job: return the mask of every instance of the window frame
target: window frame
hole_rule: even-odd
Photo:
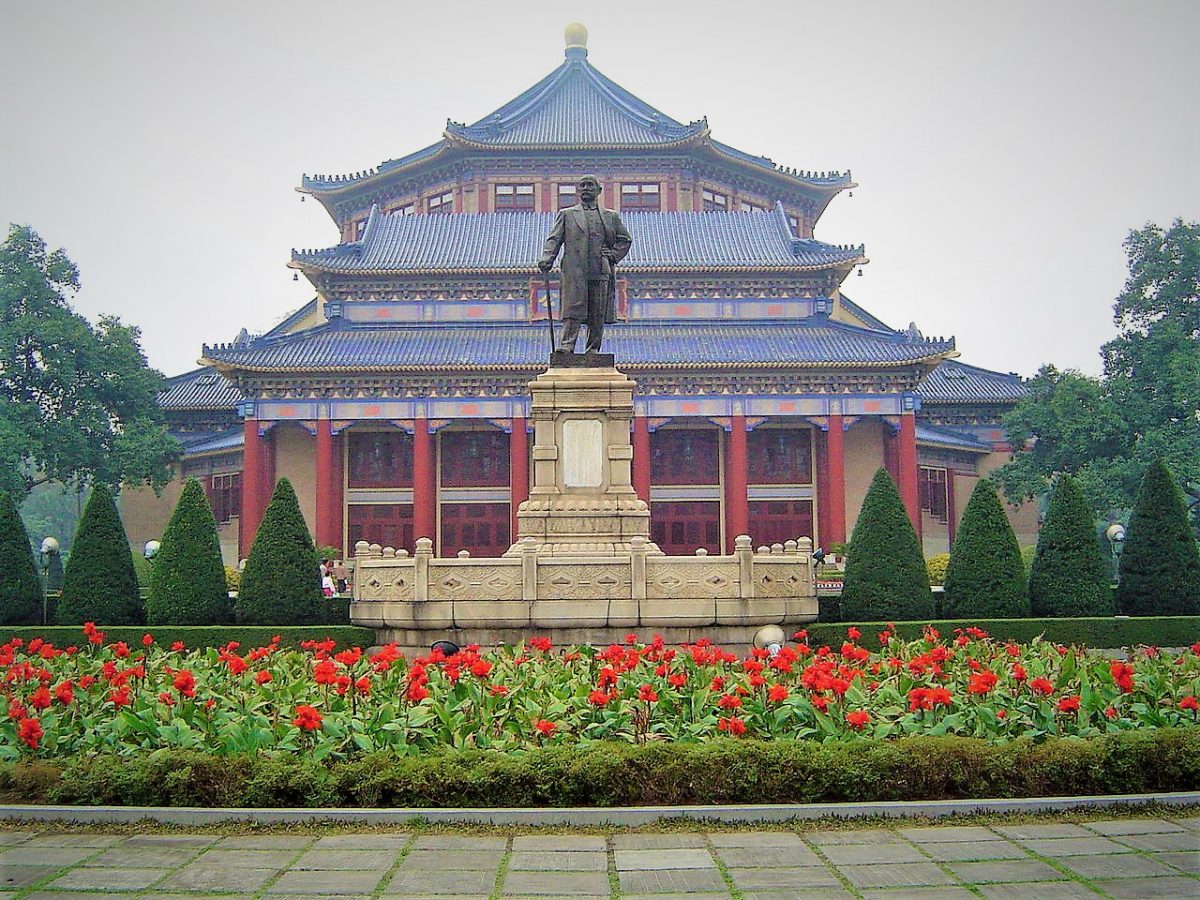
[[[454,190],[449,190],[426,198],[426,214],[445,214],[454,212]]]

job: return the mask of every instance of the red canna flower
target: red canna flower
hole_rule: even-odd
[[[82,689],[87,690],[92,686],[93,686],[96,680],[95,677],[89,674],[81,676],[79,680],[79,685]]]
[[[142,639],[143,646],[149,648],[154,644],[154,637],[149,633],[145,633]]]
[[[735,694],[724,694],[717,702],[717,706],[722,709],[730,710],[739,708],[743,705],[741,698]]]
[[[507,686],[500,684],[489,685],[489,692],[495,696],[506,696],[510,690]]]
[[[183,652],[186,648],[184,642],[180,641],[176,641],[172,643],[171,648],[172,652]]]
[[[829,699],[820,695],[812,697],[812,705],[818,710],[822,712],[827,712],[829,707]]]
[[[861,631],[856,627],[851,626],[847,630],[848,637],[852,640],[858,640],[861,636]]]
[[[787,699],[789,695],[788,688],[780,684],[775,684],[768,690],[768,701],[775,703],[780,703]]]
[[[1199,703],[1197,697],[1192,695],[1182,697],[1178,704],[1179,709],[1184,710],[1190,710],[1194,712],[1198,710]]]
[[[547,637],[532,637],[529,641],[529,646],[536,650],[544,652],[551,650],[552,646],[552,641]]]
[[[64,706],[69,705],[74,700],[73,687],[71,680],[65,680],[55,687],[55,698]]]
[[[108,700],[113,703],[114,707],[121,708],[130,704],[130,687],[121,687],[111,691]]]
[[[1065,713],[1079,711],[1081,698],[1077,695],[1063,696],[1057,704],[1058,711]]]
[[[18,720],[27,716],[27,709],[18,701],[12,700],[9,705],[7,715],[14,720]]]
[[[327,659],[319,660],[314,666],[313,673],[314,680],[318,685],[329,684],[333,684],[336,680],[336,676],[337,672],[335,663],[331,660]]]
[[[490,662],[480,659],[472,663],[470,667],[470,672],[478,678],[486,678],[494,665]]]
[[[740,736],[745,734],[747,729],[743,720],[735,716],[733,717],[720,717],[718,724],[718,730],[726,732],[734,736]]]
[[[1110,672],[1115,684],[1120,688],[1123,693],[1131,693],[1134,689],[1134,685],[1133,678],[1134,670],[1132,666],[1127,663],[1119,661],[1114,661],[1110,666]]]
[[[687,682],[687,675],[683,673],[674,673],[668,676],[668,682],[672,687],[677,689],[685,686]]]
[[[412,703],[419,703],[429,696],[429,692],[421,685],[414,682],[409,687],[406,693],[406,698]]]
[[[185,697],[191,698],[195,696],[195,688],[196,684],[194,676],[192,672],[188,670],[180,670],[176,675],[173,681],[173,686],[179,693]]]
[[[44,733],[39,721],[33,718],[24,718],[20,720],[18,727],[18,738],[30,748],[36,750]]]
[[[1032,680],[1029,684],[1031,690],[1035,693],[1043,696],[1047,696],[1053,693],[1054,687],[1052,683],[1043,677],[1039,677]]]
[[[355,690],[359,693],[365,695],[369,695],[372,688],[372,684],[369,677],[363,676],[356,680],[354,683]]]
[[[39,711],[48,708],[52,702],[49,690],[43,685],[36,690],[30,697],[29,702],[30,706]]]
[[[264,669],[256,672],[255,679],[256,683],[260,685],[269,683],[273,680],[273,676],[269,670]]]
[[[593,705],[599,707],[605,707],[616,695],[599,690],[592,690],[588,696],[588,702]]]
[[[543,736],[547,737],[551,736],[557,727],[556,723],[546,720],[538,718],[533,721],[534,728]]]
[[[638,639],[636,633],[630,633],[625,636],[625,645],[633,645],[637,643]]]
[[[864,710],[859,710],[846,713],[846,720],[850,728],[854,730],[861,730],[870,722],[870,714]]]
[[[657,693],[650,684],[643,684],[639,690],[638,699],[642,701],[650,702],[654,702],[659,699]]]
[[[1020,683],[1025,682],[1028,678],[1027,672],[1020,663],[1014,663],[1011,670],[1014,680]]]
[[[293,721],[293,725],[304,730],[312,731],[320,728],[322,724],[322,715],[317,709],[310,705],[298,705],[296,708],[296,716]]]
[[[113,652],[116,657],[120,659],[126,658],[131,654],[128,645],[124,642],[116,642],[112,647]]]
[[[1119,712],[1114,706],[1108,706],[1104,711],[1105,716],[1109,719],[1112,720],[1119,718]]]
[[[998,676],[989,671],[981,671],[971,675],[968,682],[968,694],[986,695],[992,691],[998,680]]]

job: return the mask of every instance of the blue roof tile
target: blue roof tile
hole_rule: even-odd
[[[555,213],[517,212],[482,214],[422,215],[384,214],[374,210],[361,239],[322,250],[293,251],[292,259],[300,268],[337,273],[449,272],[469,269],[531,271],[554,220]],[[633,237],[633,248],[620,266],[624,270],[756,268],[820,269],[865,262],[863,246],[835,246],[815,240],[794,238],[781,205],[768,212],[632,212],[622,216]]]
[[[183,455],[187,457],[207,453],[241,449],[244,445],[244,429],[239,427],[222,431],[181,433],[176,435],[184,445]]]
[[[990,453],[992,449],[991,445],[981,441],[973,435],[965,432],[939,427],[933,427],[919,422],[916,427],[916,440],[918,444],[931,445],[982,453]]]
[[[172,410],[224,410],[232,408],[243,399],[242,394],[213,367],[204,367],[167,379],[165,388],[157,395],[160,408]]]
[[[972,366],[953,360],[946,360],[927,375],[918,387],[918,391],[924,403],[1014,403],[1025,397],[1028,392],[1019,376],[992,371]]]

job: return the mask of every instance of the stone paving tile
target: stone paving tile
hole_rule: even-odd
[[[1177,852],[1160,852],[1152,854],[1152,858],[1171,866],[1193,874],[1200,874],[1200,853],[1187,851],[1179,851]]]
[[[607,872],[607,853],[595,851],[514,851],[509,858],[509,871],[568,872]]]
[[[331,894],[323,893],[319,895],[321,900],[371,900],[372,894]],[[314,900],[314,894],[269,894],[270,900]],[[174,900],[180,895],[164,895],[162,900]],[[197,895],[198,900],[202,897],[207,900],[207,895]],[[427,896],[420,900],[431,900]],[[462,900],[462,898],[455,898],[455,900]]]
[[[297,850],[271,850],[225,849],[223,845],[204,852],[199,859],[211,866],[221,866],[227,868],[273,868],[280,869],[288,866],[297,855]]]
[[[970,889],[964,887],[948,886],[935,887],[935,886],[916,888],[883,889],[864,891],[862,897],[866,900],[967,900],[976,896]]]
[[[40,890],[24,895],[24,900],[85,900],[130,900],[131,895],[127,893],[100,893],[92,892],[82,893],[75,891],[44,891]],[[180,895],[171,895],[176,899]]]
[[[1107,838],[1096,837],[1092,838],[1071,838],[1048,840],[1024,840],[1018,842],[1020,846],[1027,848],[1040,855],[1052,858],[1132,852],[1131,848]]]
[[[1085,823],[1087,828],[1105,835],[1128,835],[1158,833],[1176,832],[1184,830],[1182,826],[1175,823],[1161,819],[1129,819],[1125,820],[1097,821]]]
[[[929,826],[898,829],[898,833],[909,840],[922,844],[931,843],[981,841],[996,841],[997,835],[988,828],[977,826]]]
[[[824,864],[813,851],[801,845],[793,847],[728,847],[716,848],[721,861],[730,867],[746,868],[759,867],[786,867],[819,866]]]
[[[314,849],[372,850],[403,849],[411,839],[411,835],[404,833],[394,834],[351,834],[327,836],[319,838],[314,845]]]
[[[0,865],[41,865],[59,867],[76,865],[97,853],[101,852],[101,848],[55,847],[25,847],[19,846],[0,853]]]
[[[1082,856],[1059,860],[1060,865],[1088,879],[1109,878],[1122,878],[1173,875],[1177,874],[1174,870],[1160,862],[1135,854],[1124,854],[1105,856]],[[1195,886],[1200,896],[1200,882]]]
[[[162,879],[165,873],[163,869],[125,867],[127,868],[74,868],[45,886],[59,889],[68,888],[72,889],[123,890],[133,891],[148,887]]]
[[[612,839],[614,848],[619,850],[698,848],[706,846],[703,834],[693,833],[668,833],[666,834],[615,834]]]
[[[1070,881],[1048,882],[1003,883],[979,885],[978,889],[982,895],[990,900],[1046,900],[1051,897],[1056,900],[1095,900],[1097,894],[1079,882]]]
[[[272,897],[278,894],[290,894],[323,897],[334,895],[360,893],[370,893],[381,883],[384,873],[379,871],[315,870],[288,871],[267,888],[266,895]]]
[[[823,887],[812,889],[797,889],[782,891],[754,891],[742,893],[743,900],[855,900],[855,896],[842,888]]]
[[[126,847],[194,847],[199,848],[212,846],[220,840],[220,836],[210,835],[184,834],[142,834],[129,837],[121,846]]]
[[[1092,837],[1096,834],[1077,825],[1064,823],[1062,824],[1039,824],[1008,826],[997,826],[992,830],[1010,838],[1020,840],[1072,838]]]
[[[610,887],[607,872],[555,872],[548,874],[544,872],[508,871],[503,886],[503,896],[524,895],[558,896],[607,895]]]
[[[1152,877],[1100,881],[1094,882],[1096,886],[1111,896],[1120,900],[1156,900],[1161,897],[1170,900],[1177,900],[1197,897],[1200,882],[1182,877]]]
[[[841,884],[832,871],[825,867],[771,868],[746,869],[732,868],[728,870],[736,887],[740,890],[753,890],[776,891],[795,888],[808,888],[837,887]]]
[[[514,837],[512,847],[513,851],[606,851],[606,838],[602,835],[529,835]]]
[[[726,889],[725,883],[718,871],[713,869],[670,869],[658,871],[624,871],[619,873],[620,886],[623,893],[658,893],[673,892],[677,893],[718,892]],[[757,870],[761,871],[780,871],[778,870]]]
[[[391,897],[397,894],[426,894],[455,895],[468,894],[486,897],[492,892],[496,878],[496,872],[466,871],[445,871],[441,872],[419,871],[406,871],[402,868],[395,875],[385,889],[383,896]]]
[[[957,880],[934,863],[922,862],[879,865],[854,865],[838,866],[838,871],[855,886],[860,888],[896,886],[949,885],[958,884]]]
[[[1035,860],[1014,860],[1008,861],[948,863],[947,867],[964,881],[971,883],[996,882],[1042,881],[1067,878],[1061,872],[1042,862]]]
[[[0,846],[6,846],[18,844],[35,836],[37,832],[0,832]]]
[[[843,865],[910,863],[926,862],[928,858],[915,848],[906,844],[869,844],[865,845],[838,845],[823,847],[822,851],[831,864],[839,867]]]
[[[507,838],[498,836],[425,835],[419,835],[414,844],[415,849],[430,850],[503,850],[507,847]]]
[[[1029,856],[1017,846],[1006,841],[998,840],[989,840],[976,842],[930,843],[922,845],[921,849],[934,859],[942,862],[999,859],[1025,859]]]
[[[401,864],[401,870],[407,872],[419,871],[434,872],[461,870],[497,872],[505,851],[498,849],[486,849],[484,850],[460,850],[456,851],[434,850],[413,850],[406,856]]]
[[[618,871],[682,869],[698,869],[715,868],[715,863],[708,849],[665,849],[615,850],[615,866]]]
[[[1200,851],[1200,835],[1184,832],[1178,833],[1168,833],[1120,836],[1116,839],[1122,843],[1141,850],[1152,851]]]
[[[49,834],[39,835],[29,840],[24,846],[67,847],[92,847],[99,848],[112,846],[123,841],[123,836],[85,833],[66,833],[62,834]]]
[[[780,848],[789,847],[800,848],[806,846],[797,834],[786,832],[734,832],[732,833],[713,833],[708,835],[709,840],[715,848]]]
[[[729,897],[728,891],[720,892],[692,892],[684,894],[622,894],[622,900],[715,900]]]
[[[802,836],[819,847],[853,844],[871,844],[904,843],[903,839],[897,834],[891,831],[880,829],[867,829],[856,831],[809,832]]]
[[[1200,817],[1184,817],[1182,818],[1173,818],[1173,821],[1187,828],[1194,830],[1200,830]]]
[[[173,892],[168,893],[158,892],[144,893],[137,895],[137,900],[250,900],[254,895],[247,893],[221,893],[201,892],[185,893]],[[62,894],[52,895],[60,900],[65,900]],[[92,895],[87,895],[89,900]],[[128,900],[128,896],[123,899]]]
[[[224,891],[229,892],[254,891],[261,887],[276,875],[280,869],[273,867],[267,868],[227,867],[202,860],[184,866],[169,876],[159,887],[167,890],[196,891]]]
[[[296,870],[374,870],[390,868],[396,861],[399,851],[394,849],[359,850],[315,848],[305,852],[299,859],[289,865],[289,869]]]
[[[104,867],[175,868],[193,859],[200,852],[200,848],[182,847],[131,847],[124,846],[105,850],[82,864],[94,867]]]
[[[6,865],[0,864],[0,890],[12,890],[27,886],[57,871],[58,867],[54,866],[30,865]]]
[[[308,846],[313,843],[314,838],[309,836],[285,835],[235,835],[222,838],[214,849],[223,850],[282,850],[293,849],[297,850]]]

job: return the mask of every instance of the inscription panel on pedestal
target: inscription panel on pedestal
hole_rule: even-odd
[[[562,426],[562,446],[560,454],[564,486],[574,488],[600,487],[604,482],[605,446],[603,424],[599,419],[567,419]]]

